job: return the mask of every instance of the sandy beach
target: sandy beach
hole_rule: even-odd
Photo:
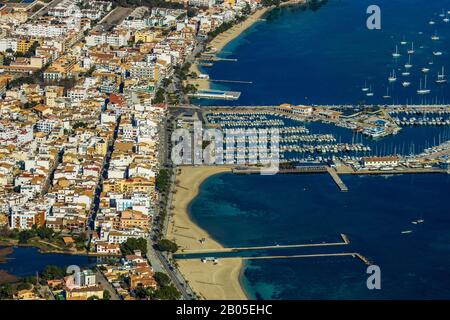
[[[226,31],[216,36],[208,45],[212,48],[214,52],[219,52],[231,41],[237,37],[243,32],[255,23],[259,21],[262,17],[270,8],[268,7],[264,7],[257,10],[253,13],[246,19],[242,22],[233,26],[233,27]]]
[[[224,248],[216,241],[204,230],[191,221],[188,212],[188,206],[198,193],[200,186],[205,179],[215,174],[226,172],[230,172],[231,168],[227,166],[200,166],[198,167],[184,167],[178,168],[181,172],[177,174],[176,179],[175,193],[172,201],[172,210],[173,216],[170,217],[167,234],[167,238],[177,243],[180,247],[179,253],[187,249],[213,249]],[[243,265],[242,259],[222,259],[215,265],[213,262],[203,263],[199,260],[178,260],[179,269],[186,278],[193,290],[205,299],[247,299],[246,295],[241,287],[239,279],[240,271]],[[203,243],[199,241],[205,239]]]
[[[211,52],[217,53],[221,51],[228,43],[237,37],[243,32],[250,27],[255,23],[260,20],[263,15],[272,8],[265,7],[257,10],[241,23],[235,25],[228,30],[218,35],[209,43],[207,47],[211,47]],[[192,84],[196,85],[198,89],[203,90],[210,89],[210,82],[206,79],[191,79],[188,81]],[[196,63],[193,63],[190,68],[190,73],[194,72],[198,74],[202,73]]]

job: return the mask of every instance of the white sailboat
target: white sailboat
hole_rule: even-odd
[[[429,23],[430,25],[434,25],[436,23],[432,20],[430,20]]]
[[[404,87],[408,87],[412,84],[411,83],[407,81],[403,81],[405,82],[402,82],[402,86]]]
[[[367,86],[367,81],[366,81],[364,86],[361,90],[364,92],[370,91],[369,90],[369,88]]]
[[[397,79],[396,74],[394,69],[393,71],[388,78],[388,81],[391,82],[395,82]]]
[[[386,95],[383,96],[384,99],[388,99],[392,97],[389,95],[389,87],[387,87],[387,91]]]
[[[392,54],[393,57],[396,58],[400,57],[401,55],[398,50],[398,45],[396,45],[396,51],[393,53]]]
[[[420,88],[421,89],[417,90],[417,94],[422,95],[428,94],[432,91],[431,90],[426,88],[427,82],[427,76],[425,76],[425,85],[422,89],[422,80],[420,80]]]
[[[403,72],[402,71],[402,76],[406,76],[405,77],[410,75],[410,72],[406,70]]]
[[[435,34],[430,38],[435,41],[440,40],[440,38],[437,34],[437,32],[435,32]]]
[[[374,96],[374,94],[372,90],[372,88],[370,85],[369,92],[366,93],[366,96],[370,97]]]
[[[440,51],[434,51],[433,54],[435,56],[441,56],[443,53]]]
[[[412,67],[413,65],[411,63],[411,55],[409,55],[408,63],[405,64],[405,68],[408,69]]]
[[[406,39],[405,41],[405,36],[403,36],[403,40],[399,43],[402,45],[406,45],[407,43]]]
[[[431,69],[425,67],[420,70],[424,73],[428,73],[430,70]]]
[[[411,47],[408,51],[408,55],[409,53],[410,55],[415,53],[414,46],[414,42],[412,42]]]
[[[439,73],[438,74],[437,78],[436,83],[441,84],[443,84],[447,82],[447,79],[444,77],[446,77],[444,71],[444,65],[442,68],[442,73],[437,72]]]

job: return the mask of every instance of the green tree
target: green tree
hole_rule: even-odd
[[[9,284],[5,284],[0,286],[0,300],[11,299],[13,298],[13,289],[11,285]]]
[[[133,254],[135,250],[140,250],[143,255],[145,255],[147,251],[147,240],[143,238],[128,238],[126,242],[122,243],[120,246],[122,255],[129,255]]]
[[[251,12],[251,8],[248,2],[246,2],[244,8],[242,10],[242,14],[246,16],[250,14]]]
[[[54,231],[52,228],[44,227],[40,227],[36,229],[36,232],[39,237],[39,238],[44,239],[52,239],[53,235],[54,235]]]
[[[104,290],[103,293],[103,299],[105,300],[109,300],[111,299],[111,295],[109,291],[108,290]]]
[[[46,280],[63,279],[66,274],[65,270],[55,265],[47,265],[41,274],[41,278],[42,278]]]
[[[175,253],[178,249],[178,245],[175,243],[167,239],[160,239],[156,245],[156,249],[160,251],[170,252]]]
[[[172,285],[168,286],[164,286],[155,291],[154,296],[154,298],[162,300],[178,300],[181,296],[180,292]]]
[[[169,276],[164,273],[160,272],[155,272],[154,277],[156,281],[160,287],[169,285],[170,284],[170,280]]]
[[[168,191],[170,182],[170,175],[168,170],[166,169],[160,169],[156,177],[156,186],[157,190],[164,193]]]
[[[19,233],[19,243],[21,244],[25,244],[29,242],[27,241],[35,236],[35,232],[32,230],[24,230]]]
[[[162,88],[158,88],[158,89],[155,94],[155,97],[152,102],[155,104],[160,103],[164,103],[165,99],[165,90]]]
[[[17,285],[17,290],[21,290],[30,289],[32,288],[32,285],[30,283],[22,282]]]

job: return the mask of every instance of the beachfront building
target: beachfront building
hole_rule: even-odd
[[[365,167],[373,167],[377,168],[382,167],[394,167],[398,166],[400,158],[396,156],[387,156],[383,157],[366,157],[362,158],[362,165]]]

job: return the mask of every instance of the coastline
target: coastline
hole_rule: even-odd
[[[235,25],[228,30],[220,34],[215,37],[207,44],[207,48],[213,48],[212,52],[217,53],[221,52],[226,45],[240,35],[246,30],[261,19],[264,14],[274,7],[264,7],[259,9],[258,9],[250,15],[243,21]],[[191,79],[188,81],[192,84],[196,85],[198,89],[203,90],[207,90],[211,88],[209,79]],[[189,71],[190,73],[194,72],[198,75],[202,73],[197,63],[192,63]]]
[[[219,249],[224,247],[211,237],[207,232],[192,221],[189,215],[189,206],[192,201],[198,194],[202,183],[211,176],[221,173],[230,172],[231,167],[227,166],[213,166],[213,167],[201,166],[197,167],[185,166],[177,169],[177,173],[172,204],[172,211],[173,215],[170,216],[167,232],[167,238],[177,243],[180,248],[180,253],[187,249]],[[244,264],[242,259],[238,258],[234,259],[221,259],[216,265],[212,262],[203,263],[199,260],[177,260],[178,268],[195,292],[203,299],[225,300],[232,299],[245,300],[248,298],[243,289],[240,278],[242,269]],[[200,242],[203,237],[206,241]]]
[[[221,52],[225,46],[243,33],[257,22],[260,21],[265,14],[273,9],[277,8],[275,5],[270,7],[263,7],[258,9],[250,15],[243,21],[235,25],[226,31],[217,35],[208,43],[206,52],[217,54]],[[189,83],[193,84],[200,90],[206,90],[211,89],[211,82],[207,79],[189,79]],[[300,4],[305,4],[308,0],[288,0],[288,1],[280,3],[279,8]],[[191,73],[202,74],[198,64],[195,62],[191,64],[189,71]]]

